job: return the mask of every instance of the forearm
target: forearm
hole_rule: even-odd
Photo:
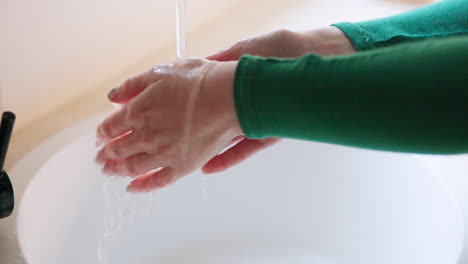
[[[388,46],[405,42],[429,38],[444,37],[457,35],[468,34],[468,1],[464,0],[445,0],[440,2],[397,15],[374,20],[356,23],[339,23],[332,25],[341,29],[351,40],[355,49],[359,51]]]
[[[313,55],[287,60],[253,57],[243,57],[239,63],[236,73],[234,92],[237,114],[243,131],[248,138],[287,137],[326,142],[374,149],[424,153],[457,153],[468,152],[468,55],[465,50],[468,43],[468,37],[459,37],[445,40],[436,40],[359,53],[349,56],[324,58]]]

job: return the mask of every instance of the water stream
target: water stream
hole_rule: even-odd
[[[176,26],[177,48],[177,58],[181,59],[186,58],[187,54],[186,50],[187,44],[187,4],[186,0],[176,0]]]
[[[130,225],[137,216],[142,216],[148,214],[153,207],[154,209],[152,194],[133,194],[126,191],[125,186],[127,186],[130,180],[124,178],[107,176],[103,185],[104,201],[104,234],[98,246],[97,253],[98,259],[100,264],[109,264],[109,252],[112,248],[111,242],[113,237],[117,236],[121,232],[125,226]]]
[[[137,196],[125,191],[128,184],[128,180],[116,178],[107,177],[103,185],[103,189],[105,205],[104,206],[104,233],[102,238],[99,243],[97,250],[97,256],[100,264],[109,264],[109,253],[112,247],[111,243],[113,237],[117,235],[127,224],[130,224],[137,215],[148,213],[150,209],[154,207],[153,193],[146,194],[146,201],[141,199],[142,195]],[[177,58],[180,59],[186,58],[186,37],[187,23],[186,0],[176,0],[176,10]],[[203,197],[206,196],[206,189],[203,185]]]

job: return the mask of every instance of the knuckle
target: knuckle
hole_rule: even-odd
[[[110,143],[108,147],[109,155],[110,157],[115,158],[121,158],[121,152],[119,147],[118,144],[114,143]]]
[[[244,48],[247,44],[248,43],[253,39],[249,38],[247,39],[246,39],[238,41],[232,45],[232,46],[227,49],[229,50],[235,50]]]
[[[168,78],[170,78],[170,76],[174,75],[174,66],[175,66],[182,62],[177,61],[176,62],[169,64],[163,64],[154,66],[152,70],[153,73],[158,75],[160,76],[160,80],[164,80]]]
[[[110,127],[109,121],[106,121],[102,123],[100,127],[100,136],[101,136],[105,138],[111,138],[112,133],[111,125]]]
[[[280,41],[285,41],[290,39],[296,34],[293,31],[285,29],[281,29],[274,32],[274,34],[275,38]]]
[[[138,107],[133,104],[128,104],[125,110],[125,118],[130,121],[138,119],[138,118],[141,114],[141,112]]]
[[[129,90],[127,89],[132,89],[134,84],[134,82],[133,78],[128,78],[130,79],[125,80],[121,86],[124,89]]]
[[[187,60],[186,59],[185,66],[186,68],[191,69],[196,68],[202,65],[203,65],[204,61],[201,59],[196,58],[192,58]]]

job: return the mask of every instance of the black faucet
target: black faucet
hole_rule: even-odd
[[[0,127],[0,189],[0,219],[7,217],[13,212],[14,204],[14,197],[13,188],[10,180],[7,174],[3,169],[10,140],[13,129],[14,122],[16,117],[12,112],[4,112],[2,116]]]

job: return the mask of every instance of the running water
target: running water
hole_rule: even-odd
[[[177,58],[180,59],[186,58],[187,34],[186,35],[187,29],[187,14],[186,10],[187,6],[186,4],[186,0],[176,0],[176,26],[177,48]]]
[[[103,190],[105,203],[104,216],[105,221],[104,226],[104,232],[103,237],[98,245],[97,252],[98,259],[100,264],[109,264],[109,255],[111,238],[117,235],[127,224],[131,223],[136,215],[142,213],[148,213],[151,208],[154,207],[153,194],[149,193],[146,201],[142,201],[131,194],[125,191],[125,186],[129,183],[122,183],[120,178],[119,180],[108,177],[103,184]],[[186,38],[187,24],[186,0],[176,0],[176,13],[177,59],[187,58],[186,50],[187,40]],[[205,200],[207,195],[206,184],[206,176],[202,176],[202,196]]]
[[[187,2],[186,0],[176,0],[176,43],[177,59],[183,59],[187,57],[187,49],[186,51],[187,43],[187,30],[188,25]],[[202,174],[201,179],[201,195],[203,200],[206,200],[208,195],[207,188],[207,176],[204,174]]]
[[[131,180],[131,179],[112,177],[107,176],[103,185],[104,201],[104,232],[103,237],[99,243],[97,250],[98,259],[100,264],[109,264],[109,252],[112,248],[111,242],[113,237],[117,236],[126,226],[132,224],[132,223],[136,216],[144,215],[149,213],[151,208],[154,208],[152,194],[134,194],[127,192],[125,188]]]

